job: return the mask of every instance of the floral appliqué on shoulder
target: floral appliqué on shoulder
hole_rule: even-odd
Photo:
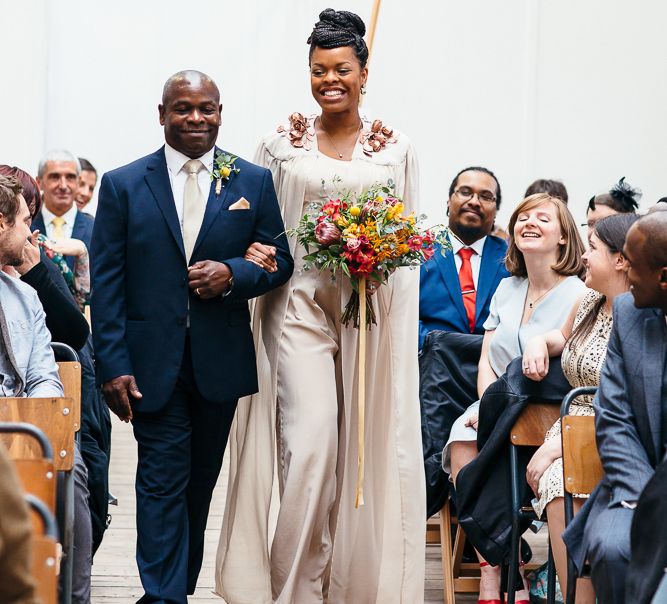
[[[372,156],[372,154],[380,151],[388,144],[396,143],[398,137],[394,133],[393,129],[383,125],[382,121],[377,119],[372,122],[371,126],[363,129],[360,134],[359,141],[362,145],[363,151],[367,156]]]
[[[289,117],[289,126],[280,125],[277,129],[277,133],[284,133],[289,139],[291,146],[298,148],[302,148],[308,151],[312,146],[311,142],[314,138],[315,134],[314,128],[307,118],[298,112],[294,112]]]

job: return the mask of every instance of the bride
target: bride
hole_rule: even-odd
[[[241,403],[230,439],[232,464],[226,510],[217,559],[217,590],[230,604],[261,603],[301,604],[330,603],[381,604],[424,602],[425,489],[422,460],[417,357],[418,309],[418,272],[400,268],[373,296],[378,323],[368,333],[367,350],[365,506],[354,508],[357,467],[357,365],[358,329],[341,325],[341,313],[352,291],[347,278],[332,280],[330,272],[303,271],[304,248],[291,241],[296,270],[290,282],[257,302],[254,327],[258,348],[260,393]],[[366,90],[368,49],[363,39],[365,25],[353,12],[324,10],[308,41],[311,91],[322,112],[309,118],[293,112],[287,124],[262,140],[255,161],[271,169],[287,229],[294,228],[312,201],[326,201],[336,180],[336,190],[360,193],[375,183],[392,181],[408,212],[417,209],[417,163],[409,140],[378,120],[365,120],[358,112],[360,97]],[[268,522],[274,463],[277,467],[281,505],[269,556]],[[272,249],[255,243],[245,257],[272,271]],[[274,462],[274,434],[277,438],[277,458]]]

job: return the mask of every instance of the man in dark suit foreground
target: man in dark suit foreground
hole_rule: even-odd
[[[177,73],[166,82],[159,114],[167,144],[154,153],[104,175],[101,184],[92,252],[93,283],[92,316],[99,380],[110,408],[123,420],[132,422],[138,446],[137,493],[137,561],[145,593],[140,602],[185,604],[194,591],[203,556],[204,534],[212,491],[217,480],[237,398],[257,392],[257,377],[248,301],[286,282],[293,268],[270,172],[218,149],[214,146],[222,119],[218,87],[209,77],[195,70]],[[243,259],[246,250],[254,241],[271,247],[277,265],[271,272]]]
[[[625,588],[630,551],[630,530],[637,501],[664,455],[667,436],[667,373],[666,369],[667,343],[667,212],[655,212],[637,221],[629,230],[623,252],[628,264],[628,277],[631,293],[620,296],[614,302],[614,323],[598,392],[595,401],[597,446],[606,475],[564,534],[566,544],[579,570],[587,557],[591,565],[591,576],[599,602],[607,604],[636,601],[626,598]]]

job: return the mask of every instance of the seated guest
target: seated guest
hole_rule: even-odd
[[[2,333],[0,345],[0,397],[60,397],[64,394],[51,346],[51,336],[46,326],[44,311],[35,289],[0,270],[0,326]],[[17,178],[0,176],[0,266],[18,267],[24,263],[26,250],[32,244],[30,240],[30,227],[31,217],[26,203],[22,195],[22,187]],[[75,521],[75,556],[73,562],[74,573],[73,602],[90,602],[90,576],[92,557],[90,514],[88,506],[87,471],[78,447],[75,445],[74,458]],[[59,507],[65,490],[58,489]]]
[[[547,193],[552,196],[560,198],[566,205],[568,202],[568,195],[566,187],[561,181],[546,179],[540,179],[533,181],[526,190],[524,197],[525,198],[538,193]]]
[[[514,211],[509,222],[510,238],[506,266],[512,276],[502,281],[492,299],[489,316],[484,325],[485,332],[478,372],[477,387],[479,397],[503,373],[514,358],[521,356],[529,340],[537,335],[545,333],[562,325],[575,301],[580,298],[586,287],[580,279],[584,272],[582,257],[584,248],[572,216],[563,201],[547,194],[537,194],[523,200]],[[470,406],[466,412],[455,422],[443,454],[443,469],[450,474],[455,486],[459,470],[477,456],[477,428],[479,401]],[[500,569],[487,564],[478,553],[481,565],[480,599],[498,599],[500,590]],[[528,592],[522,591],[517,594],[517,602],[528,601]]]
[[[629,289],[622,250],[627,232],[638,216],[623,214],[605,217],[596,223],[589,239],[589,250],[582,256],[587,269],[585,283],[591,289],[576,303],[562,327],[531,339],[527,344],[523,357],[524,375],[539,382],[546,376],[549,368],[549,358],[560,356],[564,374],[572,387],[598,386],[612,326],[611,308],[614,299]],[[548,431],[544,443],[533,456],[527,467],[527,481],[540,500],[534,506],[539,518],[546,509],[551,543],[560,584],[565,587],[567,568],[565,549],[561,536],[564,528],[562,445],[559,418]],[[571,415],[593,415],[592,396],[583,396],[576,399],[570,409]],[[595,597],[590,582],[582,580],[577,592],[577,603],[595,603]],[[575,514],[581,507],[584,501],[579,497],[575,502]]]
[[[110,449],[110,420],[108,408],[95,385],[92,343],[89,339],[89,326],[74,298],[75,294],[65,281],[68,267],[62,263],[56,265],[47,255],[43,245],[38,248],[33,245],[24,247],[24,263],[15,267],[4,267],[8,274],[16,276],[35,289],[46,314],[46,325],[54,341],[64,343],[77,350],[82,368],[82,423],[80,431],[81,452],[88,471],[88,488],[90,495],[90,509],[93,522],[93,550],[99,546],[107,523],[108,501],[108,468]],[[23,186],[23,195],[33,220],[40,209],[41,201],[37,184],[29,174],[18,168],[0,165],[0,174],[17,178]],[[64,269],[64,274],[58,269]]]
[[[443,255],[438,252],[420,268],[420,299],[419,344],[420,350],[427,332],[435,330],[463,333],[483,333],[483,324],[489,314],[489,303],[500,281],[508,275],[503,263],[507,245],[504,240],[490,235],[501,200],[500,186],[493,172],[481,167],[470,167],[459,172],[450,185],[447,209],[452,249]]]
[[[92,198],[98,179],[97,171],[90,161],[84,158],[79,157],[78,160],[81,167],[81,172],[79,176],[79,184],[75,200],[78,211],[84,211],[84,208],[88,205]]]
[[[563,535],[568,550],[579,570],[587,558],[591,565],[591,578],[599,601],[608,604],[627,602],[625,588],[630,551],[630,531],[634,510],[642,492],[665,454],[667,415],[667,213],[655,212],[636,221],[628,232],[623,252],[627,264],[630,293],[617,296],[613,308],[613,324],[605,363],[602,370],[599,389],[593,403],[595,412],[597,445],[605,476]]]
[[[587,226],[590,233],[596,221],[606,216],[627,213],[635,215],[641,195],[639,190],[633,188],[626,182],[623,176],[616,185],[606,193],[594,196],[589,201],[586,213],[587,223],[581,226]]]
[[[81,169],[77,158],[69,152],[55,150],[46,154],[39,164],[37,181],[43,193],[43,206],[33,223],[33,229],[37,229],[52,241],[68,245],[62,253],[66,256],[66,263],[73,272],[75,268],[75,258],[84,254],[81,246],[68,241],[74,239],[84,243],[86,250],[90,249],[94,221],[93,217],[77,210],[75,199],[79,186],[79,177]]]
[[[38,604],[35,595],[35,582],[31,572],[31,546],[32,524],[21,486],[16,472],[2,445],[0,445],[0,601],[4,604]]]
[[[24,247],[24,262],[11,270],[9,274],[16,276],[33,287],[37,292],[46,313],[46,324],[54,341],[65,343],[77,350],[85,346],[90,332],[88,323],[70,294],[73,288],[68,286],[65,275],[61,276],[52,259],[46,254],[50,249],[43,245],[36,246],[34,232],[31,241],[33,245]],[[32,222],[40,210],[42,201],[36,181],[26,172],[18,168],[0,165],[0,175],[16,177],[22,186],[22,195],[28,207]],[[65,266],[66,272],[70,270]]]

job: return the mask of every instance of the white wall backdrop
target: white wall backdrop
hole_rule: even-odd
[[[537,177],[562,179],[568,188],[575,217],[582,221],[588,197],[605,190],[622,175],[644,191],[644,208],[667,193],[667,46],[664,42],[667,4],[664,0],[511,0],[421,1],[383,0],[363,112],[378,117],[410,136],[420,155],[423,209],[435,219],[444,220],[443,206],[449,181],[460,168],[475,163],[494,169],[501,182],[505,200],[499,219],[504,223],[527,185]],[[151,152],[163,142],[156,109],[164,80],[179,69],[195,68],[210,74],[222,89],[224,109],[219,145],[250,158],[259,139],[296,109],[306,113],[316,110],[309,91],[306,39],[321,9],[331,6],[353,10],[368,21],[373,0],[263,0],[178,2],[174,0],[118,0],[111,2],[75,0],[0,0],[3,27],[0,49],[5,64],[0,97],[0,161],[35,171],[41,153],[61,146],[89,159],[103,172]]]

